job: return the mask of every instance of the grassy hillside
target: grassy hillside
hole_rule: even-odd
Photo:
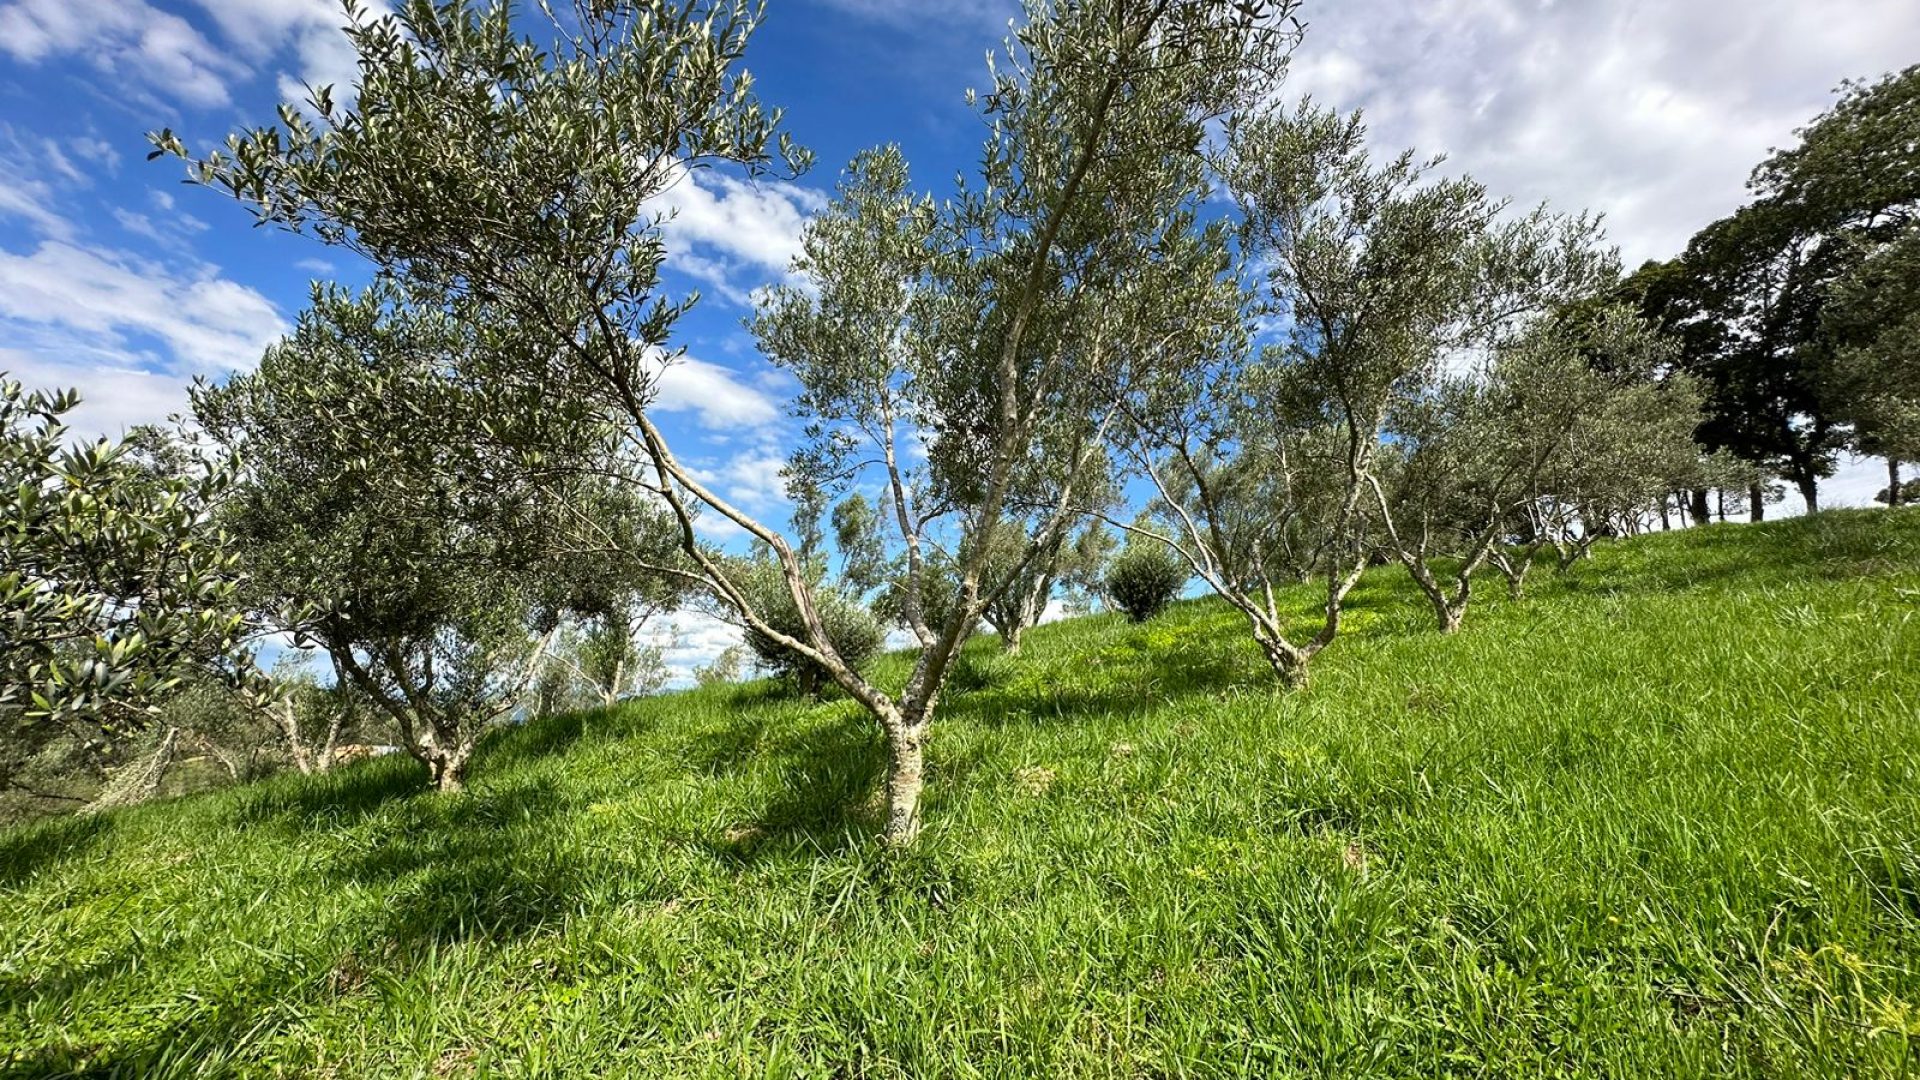
[[[760,686],[664,696],[607,713],[546,719],[493,740],[465,797],[426,795],[410,762],[390,760],[0,836],[0,1075],[577,1076],[1890,1076],[1920,1072],[1920,512],[1841,512],[1761,526],[1723,526],[1614,544],[1518,604],[1488,595],[1457,637],[1438,636],[1401,573],[1376,571],[1357,594],[1353,630],[1318,661],[1310,690],[1279,695],[1232,613],[1214,601],[1186,603],[1141,628],[1105,615],[1041,628],[1017,662],[978,640],[933,743],[925,836],[910,856],[884,858],[868,839],[881,746],[848,704],[784,701]]]

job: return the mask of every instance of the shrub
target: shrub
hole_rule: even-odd
[[[1106,580],[1107,591],[1115,606],[1134,623],[1144,622],[1165,609],[1185,584],[1189,576],[1189,569],[1175,554],[1158,542],[1130,543],[1111,565]]]
[[[815,587],[814,597],[816,608],[836,651],[851,668],[859,669],[879,651],[886,633],[878,620],[866,607],[840,589],[824,583]],[[807,633],[787,585],[776,568],[765,566],[757,568],[746,583],[756,610],[774,630],[803,641]],[[760,666],[776,676],[792,681],[803,693],[817,696],[827,679],[825,670],[769,637],[748,628],[745,640]]]

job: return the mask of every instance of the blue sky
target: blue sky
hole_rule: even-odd
[[[33,385],[76,385],[89,400],[78,426],[108,432],[179,410],[189,380],[248,368],[302,307],[311,278],[356,281],[365,275],[348,254],[251,224],[237,204],[181,183],[178,163],[146,162],[145,131],[169,125],[195,146],[271,117],[273,106],[311,83],[352,77],[336,0],[0,0],[0,368]],[[1920,61],[1920,25],[1911,0],[1419,0],[1306,0],[1307,30],[1287,90],[1369,112],[1377,148],[1438,152],[1521,203],[1603,211],[1628,263],[1674,254],[1697,228],[1739,204],[1748,170],[1828,102],[1834,85]],[[669,285],[706,296],[680,329],[691,360],[673,373],[659,403],[663,424],[687,458],[751,509],[784,521],[777,469],[792,441],[782,405],[788,389],[739,327],[748,293],[783,274],[804,223],[853,152],[886,141],[902,144],[920,186],[942,194],[975,157],[981,128],[963,103],[1016,7],[1007,0],[774,0],[748,57],[765,101],[787,108],[790,131],[818,154],[817,170],[795,182],[750,186],[709,173],[676,190]],[[1828,492],[1833,503],[1862,503],[1883,475],[1875,462],[1852,463]],[[683,662],[712,654],[726,632],[690,622]]]

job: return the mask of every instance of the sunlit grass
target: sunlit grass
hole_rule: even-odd
[[[1440,637],[1402,574],[1375,570],[1355,596],[1354,632],[1318,658],[1308,691],[1281,694],[1231,611],[1211,601],[1184,603],[1143,627],[1107,615],[1040,628],[1017,661],[975,641],[931,747],[926,832],[912,854],[885,858],[871,841],[880,743],[848,702],[794,702],[763,686],[697,691],[529,725],[488,745],[467,796],[434,797],[408,762],[389,760],[0,836],[0,1075],[575,1076],[1896,1076],[1920,1062],[1920,513],[1854,512],[1759,526],[1723,526],[1608,545],[1563,578],[1543,572],[1518,604],[1489,582],[1460,635]]]

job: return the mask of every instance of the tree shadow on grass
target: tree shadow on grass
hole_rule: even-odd
[[[552,842],[553,822],[568,813],[571,803],[545,778],[492,788],[479,787],[456,796],[417,800],[401,812],[405,819],[380,835],[372,846],[343,855],[322,871],[330,880],[379,890],[385,897],[378,941],[402,951],[465,939],[514,937],[532,933],[573,908],[592,875],[576,846]]]
[[[286,1006],[301,998],[312,996],[311,980],[292,968],[266,968],[197,1002],[187,1016],[142,1030],[138,1038],[118,1045],[53,1045],[0,1051],[0,1080],[53,1077],[147,1080],[158,1077],[214,1077],[259,1075],[264,1069],[251,1052],[296,1018],[296,1012]]]
[[[390,754],[375,760],[345,764],[315,776],[279,776],[242,794],[231,820],[234,827],[242,829],[271,823],[304,830],[328,830],[361,821],[393,803],[429,791],[427,771],[406,754]]]
[[[819,722],[764,744],[759,751],[778,775],[773,795],[758,812],[720,836],[697,841],[712,855],[729,863],[754,863],[777,854],[814,856],[841,852],[872,839],[878,825],[867,809],[885,774],[885,745],[878,731],[862,718],[838,717]]]
[[[93,848],[112,829],[112,815],[76,815],[41,821],[0,836],[0,886],[19,885],[53,866],[70,860]]]
[[[719,728],[698,734],[686,740],[683,755],[689,767],[698,773],[710,777],[718,777],[737,773],[750,764],[768,728],[766,717],[746,713]]]
[[[535,718],[497,730],[484,738],[475,753],[473,764],[476,774],[497,766],[565,754],[582,741],[630,737],[652,727],[653,715],[627,705],[617,704]]]
[[[1272,683],[1270,673],[1247,635],[1220,636],[1209,630],[1196,634],[1192,628],[1168,628],[1150,622],[1094,655],[1039,666],[1009,665],[971,677],[963,690],[949,695],[941,710],[944,718],[998,728],[1025,725],[1069,724],[1096,717],[1130,717],[1150,712],[1180,698]],[[1177,632],[1172,644],[1156,644],[1155,630]]]

